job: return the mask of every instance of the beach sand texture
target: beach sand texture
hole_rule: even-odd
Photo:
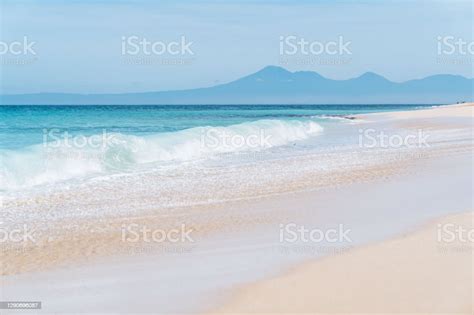
[[[473,209],[460,209],[468,213],[445,217],[435,222],[431,222],[416,232],[374,245],[356,249],[335,257],[330,257],[289,270],[285,275],[253,284],[240,289],[234,298],[226,305],[214,312],[223,314],[234,313],[270,313],[353,314],[474,314],[473,295],[474,244],[472,238],[456,239],[445,243],[443,228],[461,227],[468,231],[473,231],[474,225]],[[389,120],[404,126],[414,127],[429,124],[434,129],[442,129],[454,122],[450,119],[465,118],[472,118],[473,103],[408,112],[381,113],[362,115],[356,118],[367,120]],[[457,127],[472,128],[472,120],[462,122],[454,121]]]
[[[452,224],[473,230],[474,215],[470,213],[448,217],[428,225],[417,232],[395,239],[352,251],[336,257],[329,257],[320,261],[301,266],[280,277],[260,282],[241,289],[234,300],[216,312],[221,314],[234,313],[270,313],[353,314],[473,314],[473,243],[466,243],[459,241],[444,243],[437,240],[438,225]]]

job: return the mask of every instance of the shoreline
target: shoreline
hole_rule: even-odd
[[[285,314],[300,313],[323,314],[393,314],[397,313],[412,314],[472,314],[474,310],[474,264],[474,244],[472,240],[465,243],[456,238],[454,242],[442,243],[439,239],[443,232],[442,228],[455,224],[464,228],[468,231],[474,229],[474,209],[460,209],[458,214],[445,215],[427,220],[408,232],[383,240],[355,247],[347,252],[311,260],[289,268],[275,276],[248,284],[236,289],[220,307],[207,311],[212,314],[265,314],[276,313]],[[394,122],[403,128],[415,128],[416,124],[407,124],[410,120],[417,121],[421,118],[446,118],[446,109],[451,110],[449,114],[451,118],[468,118],[472,120],[473,103],[440,106],[433,109],[402,112],[374,113],[354,116],[352,120],[385,120]],[[436,121],[430,127],[443,128],[442,124],[453,124],[449,121]]]
[[[117,191],[131,195],[125,201],[131,205],[143,203],[143,199],[152,206],[135,213],[121,204],[108,200],[111,205],[103,203],[102,199],[85,188],[79,187],[57,191],[47,194],[18,199],[13,202],[7,200],[3,203],[7,208],[12,205],[11,212],[26,211],[21,219],[30,219],[26,222],[43,233],[39,233],[35,244],[18,248],[17,244],[2,243],[7,268],[2,267],[1,274],[10,275],[40,271],[52,268],[66,266],[70,263],[93,261],[96,256],[100,258],[110,256],[123,247],[133,251],[140,250],[141,244],[133,244],[129,247],[121,241],[120,233],[122,225],[131,223],[145,225],[155,229],[172,229],[184,221],[201,236],[219,233],[234,227],[234,220],[238,220],[244,229],[268,218],[243,217],[238,213],[230,220],[220,214],[228,208],[242,208],[241,204],[249,204],[300,192],[324,190],[360,183],[369,182],[404,172],[405,167],[421,156],[411,156],[410,152],[400,153],[396,151],[385,154],[386,160],[375,160],[373,152],[339,152],[335,151],[304,155],[252,165],[242,165],[226,174],[223,182],[216,188],[211,179],[206,187],[214,189],[213,198],[218,199],[220,193],[225,201],[214,203],[205,203],[204,197],[208,195],[198,184],[184,188],[193,192],[198,199],[193,200],[183,192],[183,201],[196,201],[204,203],[186,206],[159,207],[163,200],[152,195],[145,195],[141,198],[135,197],[133,191],[129,192],[129,186],[122,184],[109,188],[105,181],[91,188],[101,190],[105,194],[113,195]],[[78,205],[77,196],[82,198],[92,196],[91,200],[84,200],[100,207],[111,207],[112,211],[98,215],[93,207],[84,208],[79,211],[68,211]],[[267,170],[262,177],[253,182],[246,177],[240,178],[235,184],[235,180],[241,173],[263,175],[257,171],[262,165]],[[328,163],[342,158],[345,162],[329,169],[319,169],[317,164],[312,163],[316,158],[318,162]],[[50,206],[58,219],[53,221],[45,220],[40,214],[45,211],[50,211]],[[151,186],[162,178],[150,176],[144,178]],[[211,213],[209,220],[202,220],[201,215]],[[275,170],[284,171],[275,178]],[[216,171],[215,181],[222,180]],[[186,181],[190,178],[183,177],[180,181]],[[214,175],[212,170],[205,175]],[[168,213],[178,213],[177,217]],[[175,189],[184,189],[179,185]],[[66,213],[62,212],[61,208],[66,209]],[[421,154],[431,154],[429,151]],[[299,171],[304,166],[304,172]]]
[[[322,314],[429,314],[471,314],[474,310],[473,271],[472,266],[474,250],[474,243],[465,243],[457,239],[453,243],[437,239],[441,226],[457,225],[472,230],[474,226],[474,215],[472,211],[446,216],[423,224],[416,230],[394,238],[355,248],[347,252],[331,256],[296,266],[277,276],[244,286],[224,305],[210,312],[212,314],[268,314],[272,313],[285,314],[301,313]]]
[[[57,305],[50,305],[47,311],[71,311],[70,307],[91,307],[91,301],[98,304],[94,311],[110,310],[112,297],[131,295],[137,300],[126,308],[130,312],[147,309],[139,303],[147,298],[154,307],[162,307],[160,311],[177,313],[208,309],[216,309],[232,296],[235,288],[254,282],[276,277],[290,266],[299,266],[302,262],[321,259],[321,253],[277,252],[285,248],[278,241],[278,224],[293,222],[310,225],[320,228],[329,228],[340,222],[352,225],[357,242],[353,244],[357,248],[376,240],[389,239],[421,222],[466,209],[465,191],[456,186],[470,181],[464,172],[472,143],[459,142],[456,134],[452,143],[444,144],[429,151],[408,153],[395,149],[391,154],[398,158],[395,163],[380,165],[381,170],[364,168],[356,169],[360,178],[349,172],[340,171],[342,185],[320,190],[289,191],[258,200],[243,200],[225,204],[225,208],[220,207],[197,209],[193,212],[175,213],[163,223],[163,217],[143,216],[139,222],[155,227],[172,226],[175,220],[191,219],[192,225],[202,232],[202,236],[189,252],[182,255],[158,252],[152,246],[150,253],[127,259],[135,253],[147,248],[138,244],[118,255],[115,249],[123,247],[123,243],[116,244],[109,241],[117,239],[117,235],[109,235],[112,239],[98,239],[102,234],[94,234],[92,238],[78,243],[74,240],[66,239],[64,251],[66,264],[53,265],[54,252],[40,252],[42,258],[31,261],[41,267],[5,277],[4,294],[11,299],[20,295],[34,299],[38,298],[38,292],[46,292],[41,296],[44,301],[55,301]],[[430,206],[422,211],[409,204],[398,214],[395,203],[418,185],[424,186],[432,195],[419,195],[421,202]],[[190,301],[180,302],[182,286],[168,281],[169,272],[182,281],[199,278],[204,278],[188,284],[194,298]],[[98,291],[103,300],[88,296],[86,287],[92,287],[98,274],[105,284]],[[171,299],[163,291],[159,297],[152,294],[156,283],[168,283]],[[450,187],[452,202],[429,198],[440,197],[444,189],[440,179]],[[431,124],[442,130],[443,124],[465,127],[465,121],[437,121]],[[136,292],[114,286],[117,281],[141,288]],[[80,256],[66,256],[74,252],[91,254],[91,260],[82,261]],[[221,265],[231,269],[217,282]],[[262,262],[255,267],[247,262],[256,262],[257,256]],[[199,267],[188,272],[190,261]],[[391,115],[387,113],[369,114],[377,121],[376,115]],[[452,155],[456,158],[454,167],[451,159],[443,158]],[[459,175],[460,180],[452,181],[453,173]],[[402,119],[388,122],[398,126]],[[112,255],[100,255],[101,248]],[[368,200],[372,195],[377,196],[380,200]],[[57,303],[57,296],[64,298],[64,302]],[[337,251],[338,247],[328,246],[329,250]],[[441,158],[442,162],[432,165],[431,161],[437,161]],[[249,269],[240,270],[240,263]],[[324,245],[312,249],[323,250]],[[303,182],[310,187],[314,182]],[[460,207],[448,208],[454,203]],[[50,283],[41,284],[46,278]],[[415,176],[422,173],[421,180]],[[85,247],[74,247],[82,243]],[[120,227],[120,219],[115,226]],[[71,258],[76,263],[70,265]],[[379,213],[382,206],[384,211]]]

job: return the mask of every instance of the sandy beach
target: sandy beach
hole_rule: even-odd
[[[361,247],[334,257],[329,257],[288,270],[285,274],[240,288],[229,302],[212,313],[221,314],[268,314],[272,313],[285,314],[305,313],[320,314],[474,314],[473,270],[474,246],[473,240],[474,216],[472,209],[457,209],[463,213],[434,220],[413,231],[402,236],[371,245]],[[362,115],[356,118],[371,120],[386,120],[404,127],[424,126],[428,123],[432,130],[450,128],[453,122],[449,118],[460,118],[465,120],[456,121],[456,128],[472,128],[473,104],[463,104],[427,110]],[[449,228],[463,230],[464,234],[445,236]],[[465,170],[472,172],[472,167]]]
[[[438,242],[439,223],[472,228],[472,197],[472,103],[401,112],[366,114],[347,119],[327,134],[329,140],[343,132],[352,137],[354,146],[341,150],[299,156],[256,164],[242,164],[228,169],[222,174],[211,168],[204,168],[205,177],[191,177],[198,173],[173,173],[173,178],[183,179],[169,195],[181,198],[183,203],[195,201],[187,198],[210,198],[205,189],[212,188],[213,197],[227,200],[208,204],[199,199],[194,206],[179,205],[162,209],[153,205],[162,203],[162,196],[126,193],[131,187],[120,180],[112,189],[121,192],[125,199],[104,199],[111,191],[106,181],[93,182],[97,195],[88,194],[87,186],[42,195],[33,199],[7,200],[6,205],[28,213],[21,218],[31,219],[42,231],[37,242],[26,247],[3,243],[1,300],[41,300],[44,312],[118,312],[147,313],[152,309],[159,313],[361,313],[468,313],[472,308],[472,245]],[[182,223],[193,230],[191,243],[124,242],[123,226],[133,224],[166,231],[179,228]],[[326,239],[317,242],[287,241],[286,229],[291,226],[326,232],[349,235],[336,242]],[[429,133],[418,142],[398,145],[370,147],[372,133],[365,139],[365,131],[387,134],[394,139],[418,136],[420,131]],[[98,207],[108,204],[116,205],[115,211],[96,217],[93,212],[61,212],[83,205]],[[143,203],[152,206],[139,213],[126,212],[128,206]],[[166,178],[147,176],[141,180],[156,184]],[[41,220],[40,213],[47,213],[56,220]],[[130,300],[125,304],[117,303],[125,296]]]
[[[473,243],[459,240],[444,243],[437,239],[439,226],[454,225],[473,231],[474,216],[471,212],[441,219],[426,225],[418,231],[405,236],[348,252],[336,257],[331,257],[293,269],[284,275],[257,283],[241,289],[234,300],[215,312],[219,314],[251,314],[291,314],[300,313],[325,314],[473,314]]]
[[[474,315],[474,0],[279,0],[193,1],[101,0],[0,0],[0,315],[113,314],[171,314]]]

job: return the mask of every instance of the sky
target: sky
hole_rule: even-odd
[[[231,81],[257,71],[268,65],[280,66],[292,71],[313,71],[332,79],[348,79],[369,71],[377,73],[393,81],[399,82],[439,74],[455,74],[473,78],[473,26],[473,0],[396,1],[368,0],[282,0],[176,1],[68,0],[0,0],[0,94],[13,94],[47,92],[76,93],[119,93],[186,89],[211,86]],[[458,46],[451,51],[454,41],[466,42],[464,50]]]

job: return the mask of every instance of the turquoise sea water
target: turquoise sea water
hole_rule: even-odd
[[[19,189],[89,176],[121,172],[134,172],[191,161],[198,161],[247,152],[267,152],[269,156],[292,153],[296,144],[305,143],[319,136],[319,142],[312,142],[312,147],[338,141],[334,138],[325,138],[325,129],[338,127],[343,116],[362,113],[416,109],[433,105],[281,105],[204,106],[191,105],[185,106],[0,106],[0,154],[1,190]],[[251,144],[238,142],[252,140]]]
[[[347,115],[374,112],[417,109],[423,107],[431,107],[431,105],[268,105],[214,106],[216,105],[158,106],[0,106],[0,149],[18,149],[43,142],[43,129],[59,128],[73,135],[93,135],[102,132],[104,128],[110,132],[138,135],[147,135],[156,133],[173,132],[185,129],[202,126],[227,126],[252,121],[267,119],[293,120],[306,119],[316,116],[337,115]]]

